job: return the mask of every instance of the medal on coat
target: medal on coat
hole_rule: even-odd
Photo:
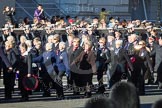
[[[103,56],[103,53],[101,53],[100,56]]]
[[[144,56],[144,55],[143,51],[140,56]]]
[[[61,55],[60,57],[61,61],[63,58]]]

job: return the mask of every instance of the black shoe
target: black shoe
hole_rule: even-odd
[[[56,97],[58,100],[63,100],[64,98],[64,96],[62,95],[60,95]]]
[[[5,100],[9,100],[12,99],[12,96],[5,96]]]
[[[98,91],[95,93],[102,94],[105,92],[105,88],[104,85],[100,85],[102,86],[99,86]]]
[[[6,92],[5,95],[5,99],[11,99],[12,97],[11,93]]]
[[[159,84],[157,79],[154,83],[156,85],[158,85]]]
[[[158,89],[162,89],[162,86],[158,86]]]
[[[24,97],[19,100],[22,102],[24,102],[29,100],[29,98],[28,97]]]
[[[80,92],[75,92],[74,90],[73,95],[80,95]]]
[[[91,92],[85,92],[84,97],[86,98],[90,98],[92,96]]]
[[[52,95],[49,93],[43,93],[43,97],[50,97]]]
[[[145,92],[139,92],[141,93],[138,95],[143,96],[145,95]]]
[[[147,85],[153,85],[154,83],[154,79],[148,79],[148,81]]]

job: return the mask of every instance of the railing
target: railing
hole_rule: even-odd
[[[140,28],[134,28],[134,31],[137,32],[146,32],[147,30],[148,29]],[[53,30],[56,32],[66,32],[66,28],[57,28]],[[105,29],[101,28],[97,28],[97,30],[102,32],[103,30],[103,32],[108,31],[111,29],[109,28],[103,28]],[[34,30],[40,31],[47,30],[43,28],[32,29],[32,27],[30,30],[36,31]],[[24,29],[20,28],[14,28],[13,31],[18,31],[16,32],[20,31],[24,31]],[[161,32],[162,30],[161,28],[154,27],[153,29],[157,31],[157,32]],[[127,28],[121,28],[117,29],[114,30],[116,30],[125,31],[129,29]],[[77,28],[77,30],[83,30],[83,28]],[[3,31],[3,28],[0,28],[0,31]]]

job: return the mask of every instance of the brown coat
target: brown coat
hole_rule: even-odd
[[[78,57],[76,58],[72,64],[72,65],[76,64],[76,65],[79,70],[76,70],[81,74],[85,74],[96,73],[97,69],[96,64],[96,57],[94,52],[93,51],[89,51],[87,54],[85,51],[82,51]],[[89,68],[86,66],[89,65]]]

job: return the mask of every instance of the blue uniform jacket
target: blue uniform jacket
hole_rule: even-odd
[[[54,51],[47,51],[45,52],[39,56],[35,58],[33,58],[32,62],[38,63],[42,63],[42,67],[43,67],[42,71],[47,71],[49,75],[53,75],[52,76],[56,74],[54,68],[56,65],[56,53],[55,55]]]
[[[56,61],[56,62],[59,72],[64,72],[65,71],[68,76],[70,72],[68,57],[67,53],[64,49],[64,51],[61,52],[60,50],[57,56]]]

